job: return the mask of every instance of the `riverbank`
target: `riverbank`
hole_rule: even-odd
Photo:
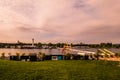
[[[82,60],[71,60],[53,61],[35,62],[28,62],[14,61],[0,60],[0,80],[120,80],[120,71],[119,62],[107,61],[96,61],[86,60],[88,61]]]
[[[103,60],[112,61],[120,61],[120,57],[114,57],[112,58],[99,58],[99,60]]]

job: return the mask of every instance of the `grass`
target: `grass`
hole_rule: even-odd
[[[76,60],[56,61],[52,61],[34,62],[28,62],[12,61],[0,60],[0,80],[120,80],[120,67],[118,66],[119,62],[105,61],[92,61]]]

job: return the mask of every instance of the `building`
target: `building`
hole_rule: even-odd
[[[51,55],[51,60],[63,60],[63,55],[58,54],[60,55],[55,54],[57,55]]]

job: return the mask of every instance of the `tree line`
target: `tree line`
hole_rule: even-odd
[[[79,43],[73,44],[75,43],[66,44],[68,43],[43,43],[39,42],[34,44],[37,48],[42,48],[44,46],[52,47],[56,47],[63,48],[65,44],[66,45],[73,47],[82,47],[85,46],[83,47],[96,48],[120,48],[120,44],[104,43],[96,44],[91,44]],[[15,43],[0,43],[0,48],[6,48],[6,45],[8,49],[9,48],[12,46],[17,47],[18,46],[31,45],[32,45],[32,43],[28,43],[19,42]]]

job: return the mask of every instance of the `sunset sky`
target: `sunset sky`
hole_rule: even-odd
[[[23,42],[31,42],[31,39],[34,38],[36,42],[71,42],[78,43],[76,42],[92,43],[109,42],[116,43],[120,43],[120,0],[0,0],[0,42],[15,42],[19,40]]]

